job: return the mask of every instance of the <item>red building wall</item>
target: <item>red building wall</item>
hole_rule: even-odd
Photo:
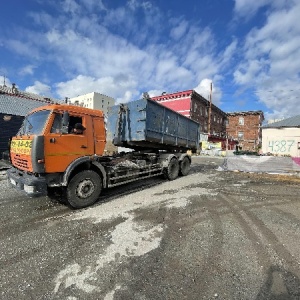
[[[185,91],[171,94],[167,94],[159,96],[153,97],[151,99],[158,102],[159,103],[187,117],[190,117],[191,102],[191,98],[192,90],[187,90],[189,91]]]
[[[167,107],[183,115],[192,119],[200,124],[200,131],[203,132],[208,133],[209,110],[210,102],[199,94],[193,90],[184,91],[152,97],[151,99],[158,102]],[[226,113],[220,110],[219,108],[212,104],[211,109],[210,130],[210,134],[222,137],[226,137],[226,122],[227,118]]]

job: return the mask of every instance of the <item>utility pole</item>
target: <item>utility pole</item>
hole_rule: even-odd
[[[210,88],[210,98],[209,96],[210,100],[209,105],[208,120],[208,135],[210,135],[211,125],[211,117],[212,101],[212,83],[211,81]]]

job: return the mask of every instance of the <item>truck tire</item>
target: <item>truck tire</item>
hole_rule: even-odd
[[[173,157],[170,161],[167,168],[165,168],[164,173],[165,178],[167,178],[169,180],[173,180],[177,178],[179,174],[179,163],[177,158]]]
[[[102,186],[103,186],[101,177],[95,172],[91,170],[85,170],[75,175],[70,181],[67,187],[67,200],[70,205],[74,208],[83,208],[94,204],[99,197],[102,190]]]
[[[185,176],[189,173],[190,169],[190,167],[191,163],[190,160],[186,155],[182,160],[180,164],[180,168],[179,175],[184,176]]]

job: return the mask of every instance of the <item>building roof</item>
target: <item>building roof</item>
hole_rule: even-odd
[[[38,101],[10,95],[0,94],[0,113],[5,114],[24,116],[31,110],[40,106],[45,105],[48,103],[46,102]]]
[[[184,91],[179,91],[172,93],[165,93],[165,91],[162,95],[151,97],[152,100],[157,101],[162,101],[175,100],[179,100],[187,98],[191,99],[193,97],[197,98],[199,100],[204,102],[206,106],[209,106],[210,102],[201,95],[194,90],[186,90]],[[212,102],[212,107],[215,111],[219,111],[219,113],[225,116],[226,118],[227,114],[215,105]]]
[[[35,108],[49,104],[54,102],[54,100],[30,93],[23,92],[14,90],[6,87],[0,86],[0,113],[4,114],[21,116],[25,116],[29,112]]]
[[[228,112],[227,115],[230,116],[237,116],[244,115],[242,116],[249,115],[258,115],[256,114],[260,115],[262,114],[263,116],[263,112],[260,110],[256,110],[258,111],[248,111],[232,112]]]
[[[300,115],[296,115],[296,116],[291,117],[283,120],[267,124],[263,125],[262,128],[274,128],[291,127],[300,127]]]
[[[167,93],[165,91],[162,95],[151,97],[151,99],[156,101],[159,100],[173,99],[175,98],[188,97],[192,94],[193,90],[187,90],[185,91],[179,91],[172,93]]]
[[[83,94],[79,95],[76,95],[78,96],[67,98],[70,100],[76,100],[76,99],[85,97],[93,95],[93,96],[98,95],[113,99],[114,99],[113,97],[97,92],[90,92],[88,93]]]

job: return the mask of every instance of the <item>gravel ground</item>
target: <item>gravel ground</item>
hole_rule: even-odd
[[[300,255],[299,251],[300,223],[300,202],[299,177],[216,171],[224,159],[216,157],[194,157],[190,174],[170,182],[157,178],[107,190],[93,207],[80,210],[72,210],[59,202],[46,197],[29,198],[8,187],[4,170],[0,172],[1,235],[0,270],[0,299],[102,299],[106,300],[119,299],[300,299]]]

